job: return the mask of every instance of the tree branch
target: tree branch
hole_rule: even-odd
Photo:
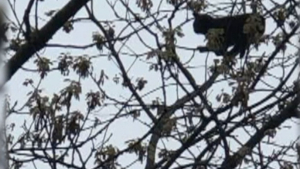
[[[5,80],[4,84],[11,79],[11,78],[30,57],[40,50],[46,46],[46,44],[52,37],[64,24],[66,22],[80,10],[89,0],[72,0],[67,4],[43,27],[39,30],[32,33],[32,37],[31,41],[26,43],[22,45],[16,53],[8,62],[5,66],[5,67],[7,71],[7,76]]]
[[[261,142],[265,135],[265,132],[270,129],[274,129],[278,127],[289,118],[297,116],[297,106],[299,105],[300,101],[300,95],[295,94],[297,95],[295,99],[285,108],[277,115],[272,117],[263,127],[259,130],[248,140],[246,144],[243,145],[241,149],[224,161],[221,168],[219,169],[233,169],[237,167],[241,162],[247,154],[247,150],[252,151],[252,150],[257,144]]]

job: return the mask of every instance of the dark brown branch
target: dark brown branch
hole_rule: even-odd
[[[34,0],[30,0],[30,2],[29,2],[27,7],[25,11],[24,18],[23,16],[25,26],[25,30],[24,35],[26,40],[29,41],[30,41],[30,39],[31,29],[30,22],[29,18],[30,12],[34,3]]]
[[[295,99],[284,109],[277,115],[273,117],[259,130],[252,136],[242,148],[233,155],[223,162],[221,169],[233,169],[237,167],[241,162],[244,157],[245,157],[247,153],[243,152],[242,150],[248,149],[251,153],[251,151],[258,143],[260,143],[265,136],[265,132],[270,129],[274,129],[278,127],[284,122],[288,119],[297,116],[297,106],[299,105],[300,101],[300,95],[297,95]]]
[[[4,83],[5,83],[10,80],[12,76],[16,73],[25,62],[27,62],[30,57],[40,50],[45,47],[46,44],[52,37],[64,24],[66,22],[80,10],[89,0],[72,0],[67,4],[42,28],[38,31],[32,33],[32,37],[33,37],[30,43],[28,42],[22,45],[15,55],[10,59],[5,67],[7,71],[7,75],[6,79]]]

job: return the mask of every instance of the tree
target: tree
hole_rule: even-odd
[[[178,168],[213,168],[232,169],[240,166],[252,168],[288,168],[297,167],[300,148],[297,143],[298,139],[291,131],[295,126],[295,120],[299,111],[299,82],[297,81],[298,53],[297,35],[299,28],[298,14],[296,10],[299,3],[293,0],[279,1],[223,1],[187,0],[157,1],[145,0],[127,1],[123,0],[107,1],[80,0],[64,1],[46,1],[28,0],[16,1],[6,0],[9,29],[8,41],[4,52],[5,66],[7,73],[4,85],[10,88],[5,101],[5,133],[4,137],[7,163],[3,164],[10,168],[74,168],[87,169],[134,168],[159,169]],[[213,15],[232,15],[254,11],[261,13],[268,19],[265,35],[256,50],[251,48],[247,62],[235,58],[233,70],[228,65],[228,60],[210,53],[200,53],[196,47],[204,44],[203,36],[195,35],[192,29],[192,9]]]

